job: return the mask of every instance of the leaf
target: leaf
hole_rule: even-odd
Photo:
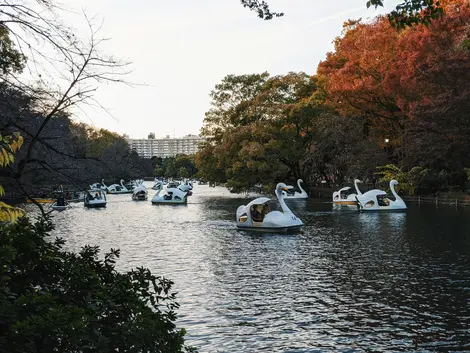
[[[20,135],[17,137],[18,147],[18,148],[22,148],[21,147],[24,141],[23,137]]]

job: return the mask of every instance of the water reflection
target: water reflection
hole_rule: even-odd
[[[469,245],[470,241],[470,209],[428,207],[411,205],[406,213],[360,213],[353,207],[333,207],[331,203],[315,202],[290,202],[289,207],[307,224],[300,234],[264,234],[236,231],[235,215],[237,207],[252,200],[257,195],[236,196],[221,188],[197,186],[186,207],[153,206],[148,202],[131,202],[129,195],[111,195],[106,210],[88,210],[79,205],[55,216],[56,233],[66,238],[69,249],[76,249],[85,244],[99,245],[104,249],[121,247],[122,259],[118,264],[120,269],[141,266],[149,267],[153,272],[174,279],[180,305],[178,323],[188,331],[188,343],[199,347],[201,352],[238,352],[409,351],[469,351],[470,299]]]

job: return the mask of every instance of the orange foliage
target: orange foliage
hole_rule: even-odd
[[[370,23],[364,23],[352,21],[345,23],[344,35],[335,40],[335,51],[327,54],[326,60],[320,63],[318,70],[319,80],[323,82],[328,93],[328,102],[334,106],[339,112],[345,115],[365,115],[372,121],[378,130],[387,131],[396,130],[397,126],[403,129],[403,115],[395,103],[393,93],[385,90],[382,83],[394,64],[397,50],[398,32],[392,28],[387,18],[379,17]]]

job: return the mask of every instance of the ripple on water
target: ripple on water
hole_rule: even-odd
[[[412,205],[406,213],[380,214],[358,214],[354,207],[333,207],[330,203],[300,202],[291,207],[307,225],[300,234],[261,234],[237,231],[234,217],[237,206],[250,200],[230,193],[223,189],[197,185],[186,206],[153,206],[148,202],[132,202],[129,195],[109,195],[108,208],[101,210],[87,210],[79,203],[69,210],[55,215],[56,234],[67,240],[67,248],[75,250],[86,244],[99,245],[102,249],[121,248],[120,271],[143,265],[175,282],[174,288],[180,304],[178,324],[187,329],[187,342],[205,352],[304,352],[461,351],[470,350],[470,311],[469,307],[470,291],[470,214],[468,209],[441,208]]]

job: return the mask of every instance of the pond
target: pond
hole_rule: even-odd
[[[153,273],[172,279],[180,307],[178,311],[178,325],[187,329],[187,344],[195,346],[202,352],[313,352],[336,351],[348,352],[415,351],[470,351],[470,209],[443,206],[410,204],[405,213],[358,213],[355,207],[339,206],[313,200],[290,202],[291,210],[307,224],[301,233],[295,234],[263,234],[236,230],[235,213],[238,206],[249,202],[254,196],[234,195],[222,187],[195,186],[186,206],[151,205],[150,201],[133,202],[130,195],[109,195],[107,209],[87,209],[76,203],[73,208],[54,215],[55,233],[67,240],[67,249],[76,250],[85,244],[98,245],[103,251],[119,247],[122,253],[117,267],[122,270],[143,266],[150,268]],[[149,198],[155,193],[150,189]]]

